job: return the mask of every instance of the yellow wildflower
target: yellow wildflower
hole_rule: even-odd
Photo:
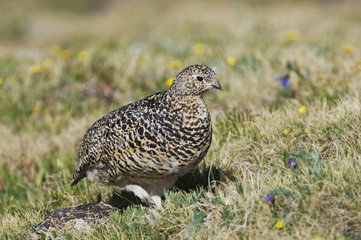
[[[40,113],[41,109],[39,105],[35,105],[32,110],[32,112],[34,115],[38,115]]]
[[[65,59],[69,59],[70,58],[72,53],[71,50],[67,49],[63,50],[60,52],[60,54],[61,58]]]
[[[304,133],[307,134],[309,134],[310,133],[308,129],[304,129]]]
[[[166,83],[167,86],[171,86],[173,82],[174,78],[168,78],[165,83]]]
[[[78,60],[82,62],[86,62],[90,60],[89,59],[90,57],[88,52],[86,51],[82,51],[78,53],[77,58]]]
[[[41,65],[34,65],[30,66],[30,69],[29,69],[31,73],[39,73],[43,72],[43,66]]]
[[[307,107],[305,106],[303,106],[299,108],[298,111],[300,114],[305,114],[307,110]]]
[[[352,51],[352,47],[347,45],[343,46],[343,51],[346,53],[351,53]]]
[[[180,60],[174,60],[176,61],[172,61],[168,63],[168,66],[171,68],[176,69],[180,67],[182,63]]]
[[[285,32],[285,37],[286,41],[291,42],[293,42],[297,40],[299,35],[298,31],[294,29],[290,29]]]
[[[318,73],[318,79],[322,80],[325,79],[324,75],[322,73]]]
[[[67,195],[65,193],[62,197],[63,200],[66,200],[67,199]]]
[[[287,135],[290,133],[290,129],[288,128],[284,130],[284,134]]]
[[[323,240],[319,237],[315,237],[317,238],[313,238],[312,240]]]
[[[231,66],[231,67],[235,66],[236,62],[236,58],[232,56],[229,56],[226,61],[227,65]]]
[[[3,80],[0,76],[0,87],[3,83]]]
[[[60,51],[61,51],[61,47],[58,45],[53,45],[55,46],[51,47],[51,53],[54,55],[59,55]]]
[[[48,58],[49,59],[45,59],[42,63],[42,66],[44,69],[52,67],[53,63],[53,61],[52,60]]]
[[[280,229],[284,227],[284,225],[283,221],[277,221],[277,223],[275,225],[276,228]]]
[[[198,44],[195,44],[193,48],[193,52],[198,55],[202,55],[204,53],[205,49],[205,45],[201,43],[196,43]]]

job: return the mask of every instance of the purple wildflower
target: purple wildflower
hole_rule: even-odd
[[[266,195],[268,196],[263,197],[263,198],[266,202],[267,203],[272,203],[274,200],[274,195],[270,194]]]
[[[281,87],[288,89],[290,88],[290,86],[289,79],[282,79],[280,83]]]
[[[275,80],[280,81],[280,86],[284,88],[289,89],[290,87],[289,79],[289,75],[290,74],[286,73],[275,77]]]
[[[293,169],[297,167],[297,163],[295,158],[291,158],[289,161],[289,168],[292,169]]]

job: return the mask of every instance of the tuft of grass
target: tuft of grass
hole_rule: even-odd
[[[274,239],[361,239],[361,179],[360,104],[361,81],[359,14],[356,3],[337,2],[322,4],[312,1],[289,3],[274,1],[268,2],[205,1],[174,3],[158,0],[147,3],[106,1],[100,5],[85,1],[74,4],[69,1],[59,9],[57,4],[32,2],[26,3],[27,12],[14,7],[11,1],[0,2],[3,13],[0,18],[4,24],[0,29],[1,42],[4,46],[0,56],[0,239],[23,239],[28,235],[30,228],[41,221],[54,209],[95,202],[101,197],[103,201],[109,201],[114,190],[86,180],[71,188],[69,182],[78,160],[77,149],[81,138],[92,123],[109,111],[158,91],[167,90],[166,80],[173,77],[186,66],[200,63],[217,67],[217,75],[223,87],[223,92],[210,92],[204,96],[213,117],[213,142],[209,153],[197,169],[184,178],[171,190],[166,192],[162,210],[157,211],[133,204],[125,208],[123,214],[112,213],[108,223],[94,223],[90,231],[67,229],[54,230],[50,235],[70,239],[257,239],[261,238]],[[281,85],[276,76],[287,76],[288,85]],[[295,167],[289,168],[290,158],[295,158]],[[284,34],[288,32],[297,32],[291,39]],[[274,200],[264,201],[266,195],[272,195]]]

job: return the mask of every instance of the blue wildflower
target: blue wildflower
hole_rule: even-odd
[[[295,158],[291,158],[290,160],[289,158],[289,168],[292,169],[296,168],[297,167],[297,163]]]
[[[280,86],[286,89],[289,89],[290,87],[289,78],[289,74],[287,73],[280,75],[276,77],[275,76],[275,80],[280,81]]]
[[[266,202],[267,203],[272,203],[274,200],[274,195],[270,194],[266,195],[268,196],[263,197],[263,198]]]
[[[290,84],[288,79],[282,79],[280,83],[281,87],[288,89],[290,88]]]

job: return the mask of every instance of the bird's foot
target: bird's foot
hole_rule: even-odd
[[[151,196],[152,200],[155,204],[154,208],[157,209],[162,209],[161,198],[160,196]]]
[[[146,206],[157,209],[161,209],[162,208],[161,203],[161,198],[158,196],[150,196],[147,191],[144,190],[141,186],[135,185],[127,185],[125,188],[126,191],[133,192],[135,196],[137,196]]]
[[[148,197],[147,197],[143,199],[141,197],[141,201],[148,207],[153,208],[157,208],[156,204],[150,196]]]

